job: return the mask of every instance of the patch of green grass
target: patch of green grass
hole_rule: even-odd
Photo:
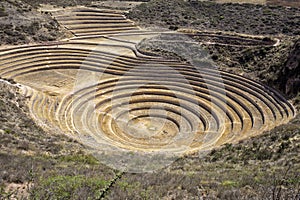
[[[86,177],[82,175],[72,176],[59,175],[55,176],[51,176],[44,180],[40,180],[37,186],[31,190],[31,199],[79,199],[83,198],[90,197],[91,199],[96,198],[101,194],[101,190],[110,182],[97,177],[90,178],[92,177]]]
[[[154,189],[155,186],[144,186],[143,188],[143,184],[138,181],[134,180],[136,181],[125,179],[122,180],[116,183],[116,185],[114,189],[114,192],[118,192],[116,194],[118,199],[136,199],[138,196],[138,199],[142,199],[146,200],[151,199],[159,199],[158,194],[158,193],[154,192],[158,189],[156,188]],[[109,200],[110,198],[114,199],[114,197],[110,197]]]
[[[237,182],[229,180],[225,180],[227,181],[223,181],[222,184],[223,186],[228,187],[234,187],[238,185]]]
[[[140,187],[140,184],[137,182],[133,183],[129,183],[126,181],[121,181],[116,184],[120,187],[121,190],[131,192],[135,190]]]

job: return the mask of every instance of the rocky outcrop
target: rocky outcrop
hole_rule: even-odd
[[[279,76],[280,89],[287,95],[292,97],[296,95],[300,92],[300,39],[298,39],[295,43],[284,66],[284,67],[281,72],[281,76]]]

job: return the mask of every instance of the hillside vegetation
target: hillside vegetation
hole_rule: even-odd
[[[18,0],[9,0],[5,1],[1,0],[0,3],[0,44],[12,45],[29,43],[38,42],[43,42],[54,41],[63,38],[67,37],[65,30],[58,24],[56,20],[51,17],[49,13],[41,13],[36,10],[30,5]]]
[[[211,2],[201,1],[165,0],[167,1],[157,0],[153,0],[149,2],[139,5],[128,14],[128,17],[138,22],[142,25],[149,26],[158,26],[168,28],[173,30],[179,28],[193,28],[201,30],[217,30],[228,31],[251,34],[257,34],[261,35],[270,34],[300,35],[300,20],[298,16],[299,10],[298,8],[291,8],[276,6],[270,6],[247,4],[219,4]]]

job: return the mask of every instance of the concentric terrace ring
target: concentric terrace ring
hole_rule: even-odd
[[[277,91],[265,85],[250,79],[213,68],[203,67],[155,56],[147,55],[139,51],[135,46],[144,38],[157,36],[157,32],[145,31],[138,28],[120,12],[114,11],[81,8],[63,12],[59,11],[52,12],[57,20],[73,33],[75,37],[68,40],[53,43],[13,47],[0,50],[0,77],[11,79],[24,85],[24,93],[29,99],[29,105],[32,115],[43,127],[62,132],[80,140],[84,145],[96,151],[110,151],[113,156],[116,151],[134,152],[183,153],[205,151],[229,142],[234,142],[260,134],[277,126],[287,122],[295,116],[295,111],[292,105]],[[259,45],[261,41],[257,38],[248,38],[244,36],[238,38],[238,45]],[[209,37],[211,33],[206,33],[198,37]],[[212,34],[214,41],[218,41],[218,35]],[[232,44],[237,39],[230,36]],[[176,38],[176,34],[172,33],[172,37]],[[162,34],[169,35],[168,31]],[[262,45],[274,45],[265,43]],[[224,42],[224,38],[219,38]],[[123,154],[117,158],[122,158]]]

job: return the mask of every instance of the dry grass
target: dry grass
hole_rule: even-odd
[[[215,0],[216,2],[221,3],[247,3],[256,4],[260,4],[264,5],[266,4],[266,0]]]
[[[266,0],[266,3],[269,5],[278,5],[292,7],[296,7],[300,8],[300,1],[298,0]]]

